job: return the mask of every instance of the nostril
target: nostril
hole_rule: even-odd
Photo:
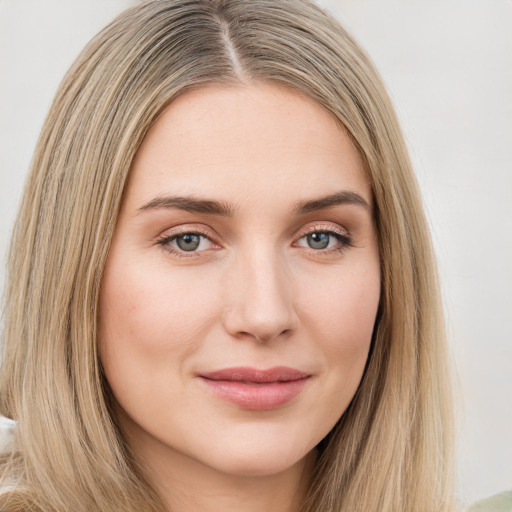
[[[286,337],[293,331],[290,329],[285,329],[276,335],[274,334],[262,335],[258,335],[255,333],[244,333],[255,339],[258,343],[263,344],[265,344],[275,339],[280,339],[284,337]]]
[[[239,288],[233,288],[229,303],[223,313],[222,321],[226,330],[234,339],[250,341],[255,339],[259,343],[267,343],[288,338],[297,326],[298,319],[295,311],[294,302],[290,295],[290,291],[287,286],[280,284],[275,276],[271,280],[268,275],[263,287],[261,280],[254,282],[254,286]]]

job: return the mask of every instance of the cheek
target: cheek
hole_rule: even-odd
[[[328,349],[334,352],[342,349],[346,356],[353,354],[356,358],[363,351],[366,355],[372,337],[380,295],[380,284],[378,278],[369,282],[356,280],[344,284],[343,290],[338,293],[337,310],[339,314],[335,315],[330,325],[333,331],[343,334],[342,339],[343,343],[336,343]],[[328,339],[335,339],[335,335]]]
[[[349,352],[358,352],[361,345],[368,345],[371,339],[380,298],[380,274],[377,262],[373,261],[369,265],[360,264],[362,268],[350,269],[342,269],[338,272],[332,272],[329,278],[317,279],[316,283],[321,282],[323,286],[315,292],[309,294],[302,309],[307,312],[307,321],[311,328],[323,333],[322,338],[325,349],[330,352],[336,352],[343,349]],[[304,287],[312,290],[312,281]]]
[[[122,397],[132,393],[142,393],[145,383],[164,375],[167,380],[171,376],[177,380],[182,377],[183,363],[198,347],[215,314],[215,303],[211,300],[212,294],[198,288],[186,275],[165,273],[155,265],[140,266],[136,259],[117,259],[115,251],[111,256],[104,274],[100,299],[99,352],[107,379],[116,396],[122,403]]]
[[[366,363],[371,343],[380,297],[380,273],[378,263],[375,258],[366,266],[333,273],[331,279],[322,280],[323,290],[311,295],[308,306],[303,307],[308,313],[304,320],[311,335],[317,341],[316,346],[327,370],[325,383],[327,415],[332,415],[331,420],[337,421],[351,400],[359,385]]]
[[[124,261],[120,264],[114,259],[107,267],[103,279],[100,303],[102,339],[109,339],[112,344],[122,341],[136,343],[144,350],[150,351],[162,348],[161,343],[167,346],[171,343],[179,345],[188,345],[192,340],[197,339],[197,334],[204,325],[214,306],[209,290],[199,287],[197,277],[191,280],[187,273],[170,273],[156,266],[146,265],[138,265],[137,262]]]

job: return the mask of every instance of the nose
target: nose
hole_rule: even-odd
[[[272,251],[253,251],[238,259],[231,272],[227,283],[229,300],[225,311],[224,322],[226,331],[237,339],[251,339],[261,343],[268,343],[274,340],[286,338],[297,328],[298,319],[293,302],[293,281],[285,261]]]

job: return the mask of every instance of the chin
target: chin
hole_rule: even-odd
[[[316,453],[315,449],[305,451],[301,450],[300,452],[295,449],[285,449],[267,445],[264,447],[259,446],[252,450],[238,450],[237,452],[225,453],[216,461],[211,463],[220,471],[227,474],[252,477],[262,477],[274,475],[285,472],[294,466],[300,464],[309,456],[314,456]]]

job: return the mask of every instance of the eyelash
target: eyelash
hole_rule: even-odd
[[[323,226],[316,226],[307,230],[299,237],[295,243],[314,233],[321,234],[326,234],[335,238],[338,242],[338,246],[325,249],[316,249],[299,246],[316,254],[321,254],[325,255],[334,252],[340,253],[344,251],[348,248],[354,246],[352,238],[346,233],[335,230],[331,227]],[[179,237],[185,235],[194,235],[205,238],[215,245],[218,245],[209,234],[197,229],[180,229],[171,235],[166,235],[157,240],[157,244],[164,248],[167,252],[181,258],[193,258],[198,256],[202,251],[185,251],[174,248],[170,243]]]
[[[348,248],[354,246],[352,237],[346,232],[336,230],[329,226],[314,226],[311,228],[306,230],[298,240],[301,240],[310,235],[315,233],[320,234],[326,234],[333,237],[337,239],[338,243],[338,246],[325,249],[318,249],[308,248],[315,253],[330,254],[333,252],[342,253]]]
[[[171,235],[166,235],[157,240],[157,244],[163,247],[167,252],[172,254],[180,258],[192,258],[197,257],[198,253],[202,252],[204,251],[192,251],[188,252],[177,249],[171,246],[170,243],[179,237],[185,235],[194,235],[205,238],[213,244],[217,245],[210,235],[204,232],[199,229],[191,229],[179,228],[176,232]]]

